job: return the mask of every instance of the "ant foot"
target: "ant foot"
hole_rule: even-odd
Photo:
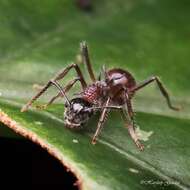
[[[140,151],[143,151],[144,149],[144,145],[142,144],[137,140],[135,143],[137,147],[138,147]]]
[[[93,138],[91,142],[91,144],[95,145],[96,143],[96,139]]]
[[[171,109],[175,110],[176,111],[180,111],[182,109],[181,106],[177,107],[172,106]]]
[[[26,112],[28,109],[28,108],[25,104],[21,109],[20,111],[22,112]]]
[[[37,105],[36,108],[38,110],[42,110],[47,108],[47,105]]]

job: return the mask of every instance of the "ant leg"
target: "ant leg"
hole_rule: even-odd
[[[62,95],[60,91],[56,96],[52,97],[48,103],[44,105],[43,105],[36,106],[36,108],[42,110],[42,109],[46,109],[47,107],[48,106],[52,104],[57,98],[62,97]],[[65,93],[69,91],[77,81],[81,81],[80,80],[79,78],[75,78],[75,79],[69,82],[63,89],[63,90]]]
[[[37,95],[32,98],[27,104],[22,107],[21,112],[27,111],[28,107],[37,99],[52,85],[56,86],[59,90],[61,94],[61,96],[65,97],[67,102],[69,102],[69,101],[66,96],[65,93],[61,87],[56,81],[50,80],[43,88],[38,94],[37,92]]]
[[[166,89],[163,84],[160,80],[159,77],[155,76],[151,77],[150,79],[146,80],[133,88],[130,90],[134,92],[142,88],[151,83],[155,81],[157,84],[163,96],[165,97],[169,108],[177,111],[179,110],[179,108],[172,105],[169,95]]]
[[[92,67],[89,56],[89,52],[88,47],[85,41],[83,42],[81,42],[80,46],[81,44],[81,52],[83,61],[86,65],[91,79],[93,83],[94,82],[96,81],[96,80]]]
[[[57,98],[61,97],[61,93],[58,93],[57,95],[52,98],[51,99],[48,103],[43,105],[39,105],[35,106],[37,110],[38,109],[41,110],[45,109],[54,102]]]
[[[67,67],[59,73],[51,80],[56,81],[63,79],[68,72],[73,68],[76,70],[77,76],[80,80],[82,88],[83,88],[83,90],[87,87],[87,83],[86,83],[83,75],[78,65],[74,63],[72,64],[71,65]]]
[[[62,71],[55,76],[52,80],[48,81],[48,83],[33,97],[26,105],[25,104],[21,110],[21,112],[27,111],[28,109],[32,104],[32,103],[40,97],[52,84],[52,83],[57,81],[63,79],[68,72],[73,68],[75,69],[77,74],[80,79],[81,85],[84,91],[84,89],[85,89],[87,85],[85,81],[82,73],[78,65],[76,64],[71,64],[71,65],[67,67]]]
[[[96,144],[97,138],[100,133],[102,128],[103,128],[103,125],[106,119],[108,112],[108,108],[103,108],[103,110],[100,117],[97,127],[96,131],[92,139],[92,143],[91,141],[92,144]],[[110,101],[110,97],[109,97],[106,102],[105,105],[106,106],[108,106]]]
[[[51,81],[49,81],[35,96],[25,105],[22,107],[21,112],[24,112],[28,110],[28,109],[36,99],[38,99],[51,85]]]
[[[103,106],[97,107],[93,107],[93,109],[99,109],[106,108],[118,110],[119,108],[119,110],[122,109],[122,106],[115,106],[109,105],[111,106]]]
[[[135,131],[134,124],[134,114],[132,106],[131,101],[129,98],[127,93],[125,91],[125,99],[127,107],[128,117],[125,115],[124,110],[122,110],[122,116],[126,118],[127,119],[127,123],[126,123],[128,130],[129,133],[132,139],[138,148],[142,151],[144,149],[144,145],[140,143],[140,142]]]

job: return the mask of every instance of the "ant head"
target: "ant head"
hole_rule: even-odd
[[[78,128],[82,127],[83,124],[85,124],[93,113],[92,105],[88,102],[81,98],[75,98],[71,100],[69,104],[66,101],[65,105],[64,120],[66,127],[73,128]]]

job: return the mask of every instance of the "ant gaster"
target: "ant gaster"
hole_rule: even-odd
[[[81,46],[81,54],[83,63],[85,63],[92,82],[91,84],[87,84],[84,78],[84,76],[79,67],[78,64],[72,64],[68,66],[59,73],[53,78],[25,105],[21,110],[22,112],[28,110],[32,103],[37,99],[52,85],[56,87],[60,92],[50,100],[43,108],[45,108],[49,105],[53,103],[58,97],[65,97],[65,103],[64,122],[66,127],[71,128],[80,129],[89,119],[92,115],[98,111],[101,113],[97,126],[96,131],[92,139],[92,143],[95,144],[98,136],[102,128],[105,121],[110,110],[115,109],[119,110],[126,123],[125,125],[127,128],[130,135],[137,147],[141,150],[145,147],[140,142],[136,133],[134,123],[134,113],[131,101],[135,93],[139,90],[152,82],[156,82],[162,94],[165,98],[169,107],[174,110],[179,110],[172,105],[167,91],[158,77],[154,76],[138,84],[136,82],[134,78],[131,73],[125,70],[118,68],[114,68],[107,71],[104,66],[100,75],[97,80],[95,76],[90,61],[88,48],[86,43],[82,41]],[[70,100],[67,98],[66,94],[73,86],[78,80],[82,88],[82,92],[77,95],[79,96]],[[58,82],[60,80],[64,78],[65,76],[71,69],[75,69],[77,77],[72,80],[63,88]]]

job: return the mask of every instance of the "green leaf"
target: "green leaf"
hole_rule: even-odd
[[[0,93],[1,97],[0,104],[0,121],[20,134],[45,148],[72,171],[81,181],[80,189],[186,189],[190,187],[189,135],[190,130],[189,81],[190,70],[188,66],[190,43],[189,11],[190,3],[186,0],[166,0],[124,1],[120,0],[100,1],[94,2],[93,12],[84,12],[78,8],[73,1],[65,0],[40,1],[35,0],[31,1],[18,0],[14,1],[2,1],[0,3],[0,58]],[[98,74],[103,63],[108,67],[120,67],[133,73],[137,81],[142,81],[153,75],[159,75],[170,92],[173,102],[183,108],[180,112],[169,111],[157,88],[153,85],[142,90],[135,96],[134,103],[137,114],[136,118],[140,133],[145,145],[145,152],[140,152],[134,145],[120,119],[119,113],[112,113],[109,118],[102,132],[97,145],[93,146],[90,141],[97,124],[97,116],[92,119],[84,131],[76,132],[69,130],[64,127],[62,116],[64,109],[61,101],[40,112],[34,110],[24,113],[20,113],[20,108],[37,92],[31,87],[35,84],[44,84],[62,68],[74,61],[79,50],[78,45],[81,40],[86,40],[89,44],[93,66]],[[56,93],[55,89],[51,89],[40,99],[40,103],[45,102]],[[63,84],[74,76],[74,71],[66,79]],[[79,86],[73,90],[71,94],[79,91]],[[86,73],[85,67],[81,65],[82,70]]]

